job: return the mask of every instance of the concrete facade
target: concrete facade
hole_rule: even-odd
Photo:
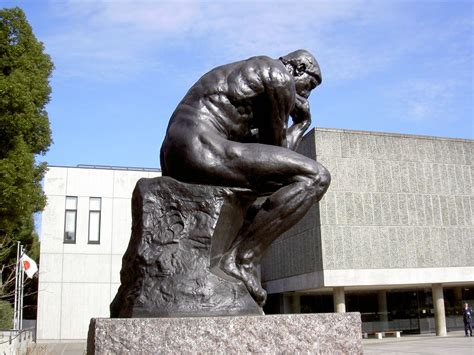
[[[336,287],[457,282],[462,283],[474,283],[474,217],[473,170],[474,148],[473,141],[465,140],[328,129],[318,129],[310,132],[302,142],[301,152],[325,165],[333,175],[330,188],[318,205],[314,207],[300,223],[273,244],[266,256],[262,267],[264,280],[270,293],[286,292],[325,287]]]
[[[131,196],[137,180],[143,177],[154,177],[160,175],[159,171],[129,168],[125,169],[116,168],[81,166],[83,167],[49,167],[44,180],[44,191],[48,200],[47,205],[42,215],[37,331],[37,341],[68,341],[86,338],[89,322],[92,317],[109,317],[109,305],[119,286],[119,274],[121,267],[121,259],[130,239],[131,221]],[[65,220],[66,196],[77,197],[76,228],[76,243],[65,243]],[[90,243],[88,238],[89,232],[90,198],[101,198],[100,219],[100,243]]]

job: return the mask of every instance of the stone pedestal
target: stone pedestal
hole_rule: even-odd
[[[122,354],[126,353],[137,354],[215,353],[226,354],[262,353],[271,354],[281,353],[340,354],[362,354],[361,322],[359,313],[329,313],[325,314],[307,314],[252,316],[172,318],[92,319],[90,323],[87,354]]]
[[[229,247],[242,225],[247,208],[257,197],[249,190],[183,183],[168,177],[139,179],[132,196],[132,236],[122,261],[121,278],[121,285],[110,307],[112,318],[143,317],[170,317],[238,315],[263,314],[261,308],[253,299],[242,282],[227,275],[219,268],[219,262],[223,254]]]

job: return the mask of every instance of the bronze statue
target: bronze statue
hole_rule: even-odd
[[[320,68],[315,58],[308,51],[299,50],[277,59],[261,56],[217,67],[200,78],[192,87],[178,105],[171,118],[161,150],[161,160],[162,174],[187,183],[244,188],[265,199],[258,199],[247,210],[244,222],[229,249],[221,259],[220,266],[226,274],[243,282],[254,299],[261,306],[265,303],[266,293],[262,287],[256,271],[264,252],[272,242],[301,219],[313,204],[319,201],[329,187],[330,175],[327,169],[317,162],[295,152],[311,121],[308,99],[311,91],[321,83]],[[293,123],[288,125],[290,115]]]

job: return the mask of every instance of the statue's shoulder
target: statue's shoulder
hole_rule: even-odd
[[[279,59],[275,59],[267,56],[257,56],[247,59],[244,63],[245,71],[251,71],[263,78],[264,80],[267,79],[271,80],[272,82],[276,80],[280,81],[283,83],[289,82],[293,79],[284,65]]]
[[[262,92],[269,86],[286,88],[292,85],[293,79],[281,61],[267,56],[255,56],[241,61],[232,63],[216,68],[212,71],[213,82],[226,83],[226,91],[231,95],[239,98],[244,97],[251,97]],[[216,80],[214,75],[219,75],[223,80]]]
[[[278,70],[280,70],[284,69],[284,67],[281,62],[280,60],[276,59],[266,56],[255,56],[250,58],[249,58],[243,62],[244,65],[250,67],[261,68],[265,68],[269,69],[270,68]]]
[[[293,78],[286,68],[284,64],[278,59],[271,58],[267,56],[259,56],[255,58],[256,67],[257,66],[263,81],[270,85],[275,86],[286,87],[293,84]]]
[[[251,57],[246,61],[252,61],[266,63],[272,63],[277,61],[277,60],[268,56],[262,55],[258,56]]]

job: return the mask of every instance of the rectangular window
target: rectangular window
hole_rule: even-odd
[[[90,198],[89,213],[89,235],[88,244],[100,244],[100,232],[101,210],[101,198],[92,197]]]
[[[67,196],[66,197],[65,222],[64,235],[64,243],[76,243],[76,233],[77,211],[77,197]]]

